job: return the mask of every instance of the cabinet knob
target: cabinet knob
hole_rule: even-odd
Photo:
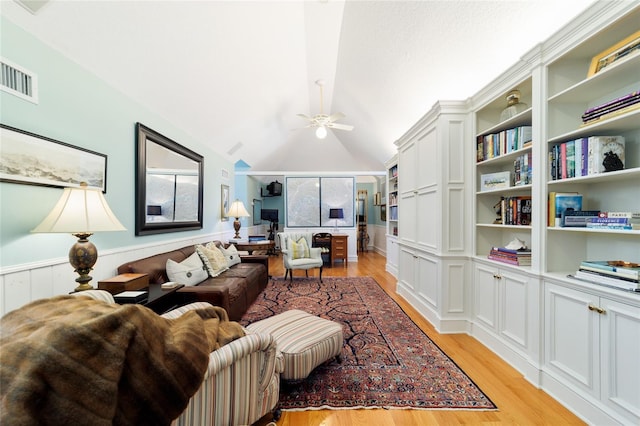
[[[594,311],[598,313],[599,314],[605,314],[606,312],[606,310],[602,308],[595,306],[589,303],[588,308],[590,311]]]
[[[502,278],[500,274],[494,273],[493,276],[495,279],[500,279]]]

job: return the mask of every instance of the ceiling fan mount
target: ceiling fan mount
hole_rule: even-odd
[[[344,113],[338,112],[329,115],[324,113],[323,108],[323,88],[326,81],[320,79],[315,82],[320,88],[320,112],[312,117],[305,114],[297,114],[298,116],[310,121],[306,128],[316,128],[316,136],[321,139],[326,138],[328,128],[349,131],[353,130],[354,126],[340,123],[336,123],[336,121],[345,117]]]

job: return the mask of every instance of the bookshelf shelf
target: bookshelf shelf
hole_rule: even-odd
[[[547,227],[547,230],[551,232],[564,232],[583,233],[606,234],[610,234],[613,236],[622,236],[626,235],[631,236],[640,236],[640,230],[626,230],[604,229],[584,228],[562,227]]]
[[[588,102],[592,100],[605,97],[616,91],[620,87],[638,83],[637,73],[640,66],[640,53],[625,60],[621,60],[608,67],[591,77],[580,81],[572,86],[556,94],[549,97],[548,102],[552,104],[559,103],[579,103]],[[640,90],[639,86],[636,90]]]
[[[585,126],[580,126],[581,122],[579,119],[580,113],[578,117],[576,125],[577,127],[560,134],[552,135],[549,139],[549,143],[555,143],[567,140],[599,134],[608,133],[614,131],[625,132],[637,129],[638,123],[640,120],[640,109],[632,111],[604,120]]]
[[[385,163],[386,171],[386,201],[387,205],[386,218],[386,227],[385,231],[386,237],[386,271],[397,277],[398,275],[399,249],[397,242],[398,235],[399,191],[399,180],[398,159],[396,155]]]

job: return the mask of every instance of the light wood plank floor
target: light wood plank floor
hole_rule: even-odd
[[[440,334],[418,313],[396,293],[396,279],[385,271],[385,258],[376,252],[359,253],[359,261],[343,264],[337,261],[333,267],[324,267],[323,276],[369,276],[375,279],[381,286],[405,311],[422,330],[464,370],[498,407],[496,411],[368,409],[352,410],[320,410],[297,412],[283,412],[277,426],[375,426],[379,425],[392,426],[481,424],[556,425],[583,425],[582,421],[543,391],[536,388],[524,379],[522,375],[472,337],[465,334]],[[270,256],[270,274],[276,277],[284,277],[282,258],[278,256]],[[296,271],[293,277],[304,276],[304,271]],[[262,426],[268,423],[268,418],[257,423]],[[308,273],[317,277],[317,270]]]

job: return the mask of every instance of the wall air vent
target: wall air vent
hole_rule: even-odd
[[[1,69],[0,78],[0,89],[4,91],[34,103],[38,104],[38,96],[37,75],[5,59],[0,57],[0,65]]]
[[[15,0],[16,2],[27,10],[34,15],[38,13],[40,9],[48,3],[48,0]]]

